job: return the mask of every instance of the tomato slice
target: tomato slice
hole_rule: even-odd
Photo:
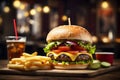
[[[70,47],[68,46],[60,46],[59,45],[58,50],[65,51],[70,51]]]
[[[60,50],[51,50],[56,53],[60,53],[62,51]]]

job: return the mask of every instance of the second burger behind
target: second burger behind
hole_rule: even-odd
[[[52,57],[51,58],[53,62],[54,68],[59,69],[86,69],[90,63],[91,63],[93,59],[92,54],[94,54],[96,47],[92,45],[92,41],[91,34],[84,28],[80,26],[72,25],[61,25],[63,26],[59,26],[51,30],[48,34],[46,40],[48,43],[44,49],[44,50],[48,57]]]

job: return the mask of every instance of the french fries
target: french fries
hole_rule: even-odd
[[[35,52],[31,54],[27,53],[23,53],[23,55],[19,58],[14,58],[10,61],[9,62],[7,66],[9,69],[25,70],[31,70],[46,69],[51,69],[51,58],[44,56],[40,56],[36,55],[39,53]]]
[[[7,67],[11,69],[24,70],[24,65],[21,65],[11,64],[6,65],[9,66]]]

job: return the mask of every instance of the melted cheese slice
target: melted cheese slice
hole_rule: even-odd
[[[53,54],[54,55],[54,59],[55,59],[60,55],[64,54],[70,57],[72,61],[76,61],[74,60],[76,59],[78,55],[83,54],[89,55],[92,59],[92,55],[88,53],[79,53],[73,54],[66,52],[54,53],[56,52],[49,52],[48,54],[47,52],[47,57],[49,54]]]

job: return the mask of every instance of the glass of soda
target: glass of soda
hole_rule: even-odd
[[[13,58],[19,58],[25,50],[26,38],[27,37],[19,36],[16,38],[16,36],[6,36],[6,42],[7,48],[8,60],[11,60]]]

